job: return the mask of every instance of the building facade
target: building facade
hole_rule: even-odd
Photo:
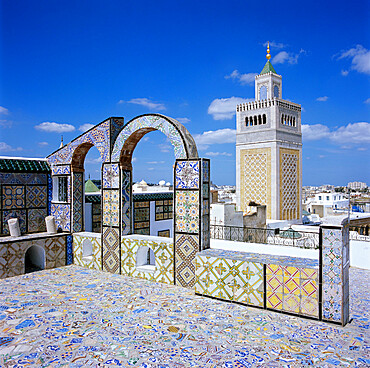
[[[276,220],[288,220],[293,222],[301,219],[302,152],[301,117],[301,106],[297,104],[282,99],[282,77],[276,73],[270,61],[270,53],[268,48],[266,64],[260,74],[255,77],[255,101],[239,105],[236,109],[236,191],[238,208],[244,211],[251,202],[267,206],[267,219]]]

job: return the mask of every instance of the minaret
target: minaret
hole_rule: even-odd
[[[236,139],[236,183],[237,205],[239,209],[246,211],[250,201],[267,205],[267,218],[274,220],[288,220],[293,223],[301,220],[302,150],[301,121],[301,106],[282,99],[282,76],[277,74],[270,61],[271,56],[268,42],[266,57],[267,61],[260,74],[255,77],[255,101],[236,106],[236,115],[237,130]]]
[[[62,148],[64,146],[63,141],[63,135],[61,135],[61,140],[60,147],[58,148]]]

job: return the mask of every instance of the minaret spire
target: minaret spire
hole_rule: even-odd
[[[270,52],[269,42],[268,40],[267,50],[266,59],[269,60],[270,60],[271,57]]]
[[[63,141],[63,135],[61,135],[61,140],[60,147],[58,148],[62,148],[64,146]]]

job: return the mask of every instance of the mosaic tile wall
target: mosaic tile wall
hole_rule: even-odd
[[[107,227],[103,227],[102,239],[103,249],[103,257],[102,264],[103,270],[109,272],[113,273],[120,274],[120,239],[119,228]]]
[[[102,261],[101,256],[102,252],[101,241],[101,234],[92,235],[88,233],[82,232],[80,233],[73,233],[73,263],[80,266],[90,268],[90,269],[101,270],[102,268]],[[92,248],[92,252],[91,256],[83,257],[83,253],[84,241],[87,241],[91,242]]]
[[[255,262],[242,261],[228,258],[220,258],[200,255],[203,253],[198,253],[195,264],[196,266],[196,277],[195,292],[199,294],[210,296],[230,301],[235,301],[240,303],[262,307],[264,306],[264,279],[263,264]]]
[[[84,191],[84,172],[73,172],[72,177],[72,206],[73,210],[72,225],[73,232],[79,232],[83,230],[83,224],[84,210],[83,206],[84,198],[83,199]]]
[[[132,210],[131,206],[132,202],[132,181],[131,179],[132,175],[131,171],[127,170],[122,170],[122,181],[121,188],[122,192],[121,203],[121,221],[122,235],[127,235],[132,233]]]
[[[103,190],[103,216],[102,218],[103,226],[110,226],[119,227],[119,190]]]
[[[88,143],[93,145],[97,148],[100,153],[103,162],[109,161],[110,143],[110,119],[107,120],[97,125],[92,129],[86,132],[75,139],[48,157],[49,164],[58,165],[58,164],[62,165],[71,164],[74,153],[76,149],[84,143]]]
[[[48,180],[48,174],[44,173],[0,173],[0,234],[8,235],[9,232],[7,220],[11,218],[18,218],[20,223],[20,228],[22,233],[32,233],[46,231],[45,218],[48,214],[49,210],[50,202],[49,194],[51,189],[51,184]]]
[[[209,248],[209,173],[210,165],[209,160],[205,159],[195,159],[193,160],[176,160],[175,167],[174,211],[175,217],[174,221],[175,243],[175,272],[176,282],[182,286],[187,287],[194,287],[196,281],[195,274],[195,256],[198,251]]]
[[[322,290],[323,312],[322,318],[325,320],[340,323],[344,325],[348,322],[349,318],[349,230],[348,226],[342,227],[330,227],[322,226],[322,277],[323,283]]]
[[[319,316],[319,288],[318,269],[310,268],[302,268],[291,266],[287,266],[276,264],[266,264],[266,308],[277,310],[318,318]]]
[[[213,249],[209,249],[196,254],[196,279],[195,292],[199,294],[275,310],[306,316],[319,319],[319,265],[317,260],[279,256]]]
[[[143,279],[174,285],[174,260],[173,243],[172,239],[156,239],[148,236],[146,240],[142,235],[139,239],[135,239],[135,234],[127,237],[123,237],[121,241],[121,264],[122,274]],[[153,250],[155,257],[155,271],[146,271],[141,270],[136,267],[136,257],[138,249],[145,246],[150,248]]]
[[[69,232],[71,231],[71,227],[70,204],[62,204],[52,203],[51,206],[51,213],[55,218],[57,228],[62,230],[65,231]]]
[[[128,123],[126,125],[118,135],[115,142],[114,142],[111,161],[114,162],[119,162],[121,151],[126,140],[135,132],[143,128],[153,128],[160,131],[165,134],[170,141],[174,148],[175,157],[178,159],[185,158],[190,154],[197,156],[196,147],[191,135],[186,131],[187,135],[180,134],[180,130],[186,130],[183,126],[173,119],[158,115],[147,115],[145,116],[141,116],[132,120]],[[184,143],[188,143],[185,147]],[[194,150],[193,145],[195,148],[195,153]],[[189,152],[190,149],[193,152]]]
[[[47,269],[65,266],[66,262],[66,256],[65,252],[66,246],[66,235],[55,236],[46,238],[45,237],[39,238],[37,236],[33,236],[28,240],[5,242],[0,243],[0,279],[20,275],[25,273],[25,254],[28,249],[33,246],[38,246],[44,249],[45,255],[45,268]]]

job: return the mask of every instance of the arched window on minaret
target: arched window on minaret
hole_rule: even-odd
[[[249,126],[253,126],[253,117],[251,117],[253,116],[249,117]]]
[[[260,89],[260,100],[264,100],[267,99],[267,90],[266,86],[262,86]]]
[[[258,125],[261,125],[262,123],[261,115],[258,115]]]
[[[257,117],[255,114],[254,119],[254,125],[257,125]]]
[[[266,114],[263,114],[263,124],[266,124]]]
[[[274,97],[279,98],[279,87],[275,85],[274,88]]]
[[[248,126],[248,121],[249,123],[248,118],[249,117],[246,117],[245,120],[245,125]]]

